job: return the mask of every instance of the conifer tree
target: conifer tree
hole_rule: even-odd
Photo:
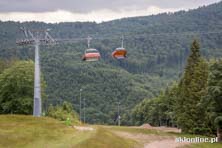
[[[220,62],[216,62],[211,66],[210,70],[208,86],[208,99],[210,100],[211,108],[211,112],[212,112],[210,121],[214,121],[214,123],[217,129],[217,133],[218,141],[222,142],[222,61],[218,61]]]
[[[200,46],[197,40],[194,40],[191,46],[191,52],[189,57],[188,58],[187,63],[184,74],[180,81],[178,91],[178,96],[176,100],[175,109],[177,123],[182,130],[183,132],[192,133],[194,132],[195,128],[201,128],[205,127],[205,113],[204,108],[200,105],[199,105],[202,97],[206,95],[206,91],[208,74],[208,64],[201,58],[200,51]]]

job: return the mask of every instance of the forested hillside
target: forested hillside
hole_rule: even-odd
[[[75,109],[78,113],[80,90],[82,87],[82,98],[86,98],[86,121],[90,123],[101,123],[114,124],[114,118],[117,111],[117,104],[120,100],[121,106],[122,124],[131,124],[131,109],[145,98],[151,98],[157,96],[161,90],[174,80],[178,80],[184,67],[186,59],[190,52],[189,47],[194,38],[200,41],[201,46],[200,51],[206,59],[222,57],[222,2],[186,12],[182,11],[174,13],[166,13],[157,15],[122,19],[98,24],[89,22],[83,23],[78,22],[71,23],[48,24],[37,22],[28,22],[24,23],[14,22],[0,22],[0,57],[3,59],[34,59],[34,53],[33,47],[18,47],[14,44],[16,39],[22,38],[21,32],[19,32],[19,27],[24,26],[30,29],[43,29],[50,28],[53,38],[83,38],[89,35],[93,38],[91,46],[98,49],[101,53],[102,58],[100,62],[86,63],[81,61],[81,57],[84,51],[87,47],[86,41],[80,41],[75,43],[61,44],[50,46],[41,46],[41,59],[42,73],[46,82],[46,101],[43,101],[45,110],[49,104],[61,104],[65,100],[73,103]],[[125,36],[124,45],[128,51],[127,60],[117,61],[111,57],[111,52],[122,44],[120,39],[123,34]]]
[[[148,123],[152,125],[159,126],[172,126],[179,127],[183,133],[187,133],[209,135],[217,135],[218,139],[218,143],[222,141],[221,133],[222,125],[222,100],[221,96],[222,90],[222,79],[221,75],[222,71],[222,60],[212,60],[208,63],[201,55],[200,49],[200,45],[197,40],[194,40],[192,44],[190,49],[191,53],[187,59],[187,63],[183,74],[179,82],[174,83],[172,86],[166,88],[159,96],[152,99],[145,99],[133,109],[133,116],[135,124],[139,124]]]

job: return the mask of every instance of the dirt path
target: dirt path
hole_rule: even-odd
[[[186,145],[190,143],[179,143],[174,141],[176,140],[172,139],[166,139],[164,140],[158,141],[154,141],[150,143],[145,144],[144,147],[145,148],[177,148],[185,146]]]
[[[139,143],[143,144],[144,145],[147,143],[155,141],[155,140],[160,141],[167,138],[167,137],[155,135],[153,134],[140,134],[142,133],[135,134],[135,133],[133,134],[128,132],[124,132],[116,131],[114,133],[121,137],[126,137],[124,138],[132,139],[138,142]]]
[[[84,126],[73,126],[74,128],[80,131],[93,131],[94,129],[95,128]]]
[[[140,147],[149,148],[177,148],[182,147],[190,143],[181,143],[175,142],[175,136],[163,135],[147,134],[137,133],[133,133],[118,131],[113,132],[122,137],[123,137],[135,140],[136,141],[142,146]]]
[[[162,127],[154,127],[148,124],[143,124],[143,125],[138,128],[140,128],[149,129],[158,130],[166,132],[168,132],[181,133],[181,129],[170,127],[160,126]],[[139,127],[135,127],[137,128]]]

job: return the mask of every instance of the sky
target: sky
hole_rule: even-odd
[[[222,0],[0,0],[0,21],[6,21],[10,20],[23,22],[26,21],[41,21],[49,23],[66,22],[74,22],[79,21],[83,22],[88,21],[94,21],[98,23],[106,21],[128,17],[140,16],[144,16],[166,12],[173,12],[181,10],[187,10],[197,8],[204,5],[208,5]]]

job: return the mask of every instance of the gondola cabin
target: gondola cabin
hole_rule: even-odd
[[[127,52],[126,49],[121,47],[122,48],[116,48],[112,53],[112,57],[116,59],[125,59],[126,57]]]
[[[91,49],[86,49],[84,55],[82,56],[82,60],[85,61],[98,61],[100,58],[101,57],[99,51],[96,49],[95,49],[89,48]]]

